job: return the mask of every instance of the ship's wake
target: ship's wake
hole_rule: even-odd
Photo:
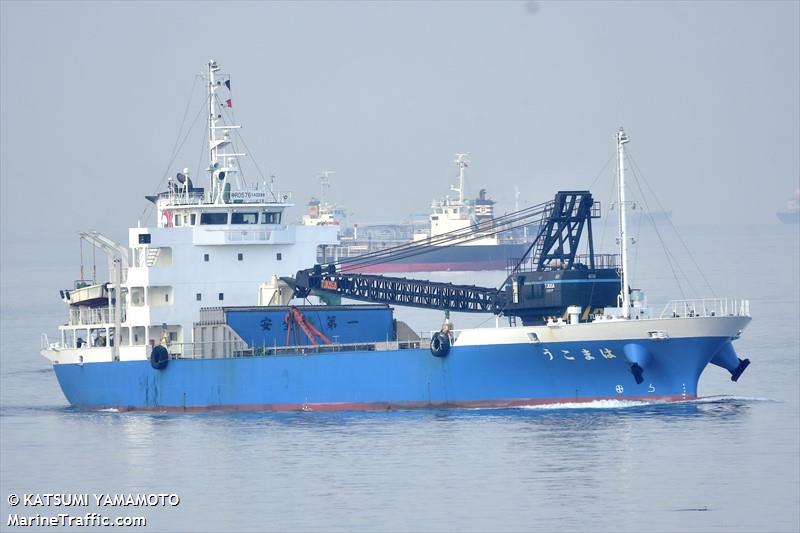
[[[745,403],[768,402],[780,402],[781,400],[762,397],[734,396],[733,395],[718,395],[714,396],[703,397],[682,403],[706,404],[711,403]]]
[[[653,402],[630,400],[595,400],[586,402],[565,402],[519,406],[518,409],[535,410],[574,409],[617,409],[626,408],[647,406],[659,403],[667,403],[665,402]]]
[[[589,410],[593,409],[606,410],[632,409],[657,406],[692,405],[720,404],[737,405],[764,402],[781,402],[778,400],[769,398],[726,395],[716,395],[689,400],[677,401],[656,400],[652,401],[636,400],[623,400],[609,399],[584,402],[565,402],[519,406],[518,409],[529,410]]]

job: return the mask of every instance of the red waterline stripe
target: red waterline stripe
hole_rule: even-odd
[[[495,408],[584,403],[613,400],[624,401],[667,402],[676,402],[696,400],[697,395],[681,395],[655,396],[623,396],[609,397],[522,399],[502,400],[453,401],[442,403],[414,402],[334,402],[299,404],[295,403],[279,404],[243,404],[196,406],[149,406],[145,407],[125,406],[86,407],[76,406],[80,409],[92,410],[115,409],[121,412],[134,411],[163,412],[225,412],[268,411],[280,412],[293,411],[315,411],[324,412],[347,411],[379,411],[472,408]]]

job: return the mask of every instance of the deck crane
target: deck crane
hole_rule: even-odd
[[[296,297],[305,297],[312,293],[329,294],[356,300],[459,312],[481,312],[520,318],[524,324],[540,324],[549,317],[561,317],[569,306],[579,306],[584,320],[593,309],[617,305],[620,281],[616,255],[595,254],[592,231],[592,219],[600,217],[600,208],[589,191],[558,191],[553,200],[496,219],[490,225],[458,230],[423,241],[408,244],[342,261],[337,264],[319,265],[297,272],[295,278],[284,278],[294,288]],[[529,224],[530,219],[536,217],[540,220],[538,233],[522,258],[509,260],[508,277],[499,288],[483,287],[378,275],[353,273],[353,269],[368,264],[382,263],[423,253],[432,246],[451,246],[492,235]],[[584,229],[587,234],[587,253],[579,256],[578,249]]]

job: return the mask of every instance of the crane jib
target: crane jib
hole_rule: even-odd
[[[298,272],[295,282],[296,295],[303,297],[315,291],[330,292],[346,298],[363,301],[386,303],[398,305],[465,312],[500,313],[505,300],[505,293],[492,288],[393,277],[335,272],[331,273],[309,269]]]
[[[594,201],[589,191],[559,191],[553,200],[528,211],[541,217],[538,234],[522,257],[513,261],[507,279],[499,289],[495,288],[349,272],[351,263],[319,265],[298,272],[295,279],[285,279],[294,287],[296,296],[305,297],[313,292],[334,294],[355,300],[440,310],[502,314],[521,317],[525,323],[539,323],[543,317],[562,315],[568,306],[579,306],[586,310],[615,305],[619,276],[615,256],[601,256],[594,253],[591,220],[600,216],[599,204]],[[425,253],[425,247],[412,243],[355,258],[353,262],[389,262],[394,258],[404,258],[411,254]],[[586,256],[579,256],[577,252],[584,229],[588,235]],[[438,246],[455,245],[466,237],[459,233],[449,237],[450,242],[438,242]],[[521,211],[506,216],[515,223],[524,218]]]

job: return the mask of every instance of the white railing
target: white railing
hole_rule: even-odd
[[[195,205],[199,204],[210,203],[211,199],[210,193],[201,193],[193,192],[189,193],[173,192],[159,194],[159,200],[165,200],[166,205]]]
[[[69,325],[86,325],[109,324],[114,322],[114,317],[115,307],[110,307],[98,308],[80,307],[78,308],[70,308]],[[121,321],[126,321],[126,308],[122,306],[121,313]]]
[[[40,344],[42,350],[53,350],[58,351],[62,350],[67,349],[66,345],[59,341],[55,342],[50,342],[47,334],[42,332],[41,337],[41,346]]]
[[[194,192],[189,193],[176,191],[177,192],[168,192],[159,194],[158,199],[164,202],[165,206],[195,205],[210,204],[214,202],[216,195],[213,195],[209,192],[200,193]],[[266,191],[266,200],[257,202],[242,202],[243,206],[249,203],[266,204],[282,204],[291,201],[292,193],[288,191],[273,191],[275,192]],[[228,202],[230,205],[234,202]]]
[[[427,341],[422,340],[372,341],[357,343],[338,343],[314,345],[294,345],[290,346],[270,345],[250,346],[240,340],[219,341],[172,343],[166,346],[171,359],[199,359],[253,357],[284,355],[309,355],[335,352],[376,351],[407,349],[415,349],[427,346]],[[140,359],[149,357],[152,349],[149,345],[132,345],[124,344],[119,347],[124,359]],[[75,350],[76,346],[66,345],[61,342],[50,342],[47,334],[42,333],[40,344],[42,350]],[[95,345],[84,343],[78,347],[85,353],[102,353],[104,349],[109,355],[114,343],[109,344]]]
[[[171,343],[166,346],[171,357],[176,358],[222,358],[235,357],[253,354],[253,350],[248,348],[244,342],[237,340],[231,340],[223,341],[218,341]]]
[[[373,245],[366,241],[360,241],[356,242],[350,241],[344,246],[336,248],[331,246],[325,248],[323,257],[323,250],[318,251],[318,262],[323,263],[344,259],[357,257],[369,252],[374,252],[383,250],[408,243],[408,240],[393,239],[389,240],[380,241],[380,245]],[[341,240],[344,244],[344,239]]]
[[[714,298],[710,299],[702,299],[674,300],[667,302],[659,318],[674,317],[702,317],[725,316],[750,316],[750,309],[749,300],[739,299]]]
[[[252,357],[282,355],[309,355],[321,353],[363,351],[375,351],[417,348],[426,344],[418,340],[398,341],[385,341],[379,342],[371,341],[359,343],[339,343],[312,345],[295,345],[291,346],[273,345],[259,345],[249,346],[239,340],[217,341],[178,343],[172,343],[167,346],[171,358],[190,359]]]

